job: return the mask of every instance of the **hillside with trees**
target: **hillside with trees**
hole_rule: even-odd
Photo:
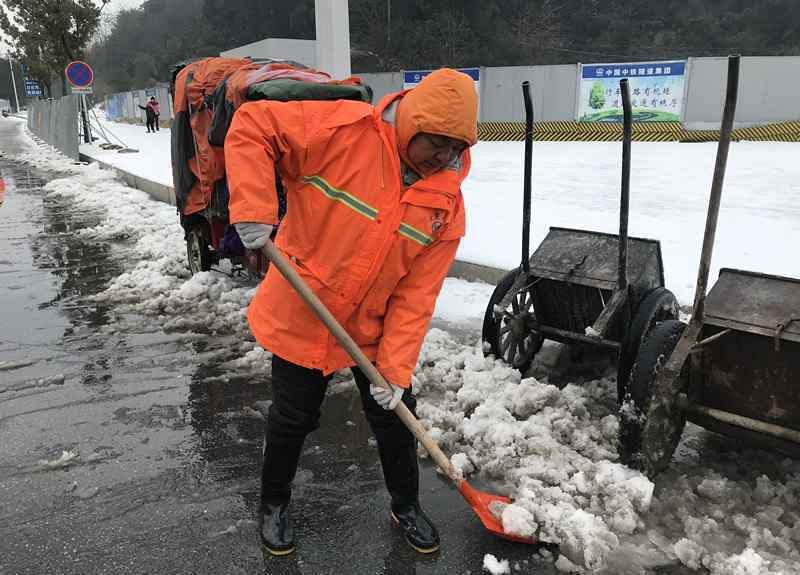
[[[800,1],[791,0],[561,0],[349,0],[353,71],[361,72],[449,66],[493,66],[664,59],[739,53],[746,55],[800,55]],[[123,11],[87,52],[87,60],[95,66],[98,92],[121,91],[168,80],[172,64],[189,58],[216,55],[223,50],[270,37],[314,39],[314,0],[147,0],[139,9]]]

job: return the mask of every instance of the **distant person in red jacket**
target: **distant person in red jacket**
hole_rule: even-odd
[[[147,130],[147,133],[159,131],[159,121],[160,113],[159,104],[153,95],[145,106],[138,105],[139,109],[145,110]]]

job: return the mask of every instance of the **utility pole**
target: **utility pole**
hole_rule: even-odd
[[[343,79],[351,75],[348,0],[315,0],[316,46],[316,68],[328,73],[335,79]]]
[[[16,112],[18,115],[20,111],[19,102],[15,80],[14,73],[11,56],[9,54],[8,59],[10,68],[12,84],[16,105]]]

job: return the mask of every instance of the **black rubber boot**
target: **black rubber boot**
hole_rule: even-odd
[[[266,548],[271,554],[276,556],[287,555],[295,551],[294,538],[294,534],[289,509],[289,502],[283,504],[273,505],[266,503],[262,505],[262,509],[260,523],[260,531],[262,540]]]
[[[419,553],[428,554],[436,552],[439,548],[440,542],[438,531],[431,521],[422,510],[418,502],[405,505],[398,505],[392,504],[391,517],[401,530],[408,544]]]
[[[294,536],[289,513],[289,504],[291,497],[291,487],[297,468],[306,435],[319,427],[320,410],[331,375],[324,376],[321,371],[305,368],[273,355],[272,362],[272,382],[273,402],[269,410],[262,467],[261,488],[261,536],[268,551],[274,555],[285,555],[294,551]]]
[[[289,504],[291,497],[291,483],[295,475],[303,443],[303,439],[281,440],[267,434],[262,467],[261,488],[261,503],[260,526],[261,537],[268,551],[274,555],[286,555],[295,551],[294,536],[289,509]]]
[[[261,499],[262,507],[266,504],[278,505],[289,502],[291,497],[291,485],[296,473],[303,445],[303,440],[282,440],[275,438],[270,438],[268,432],[262,463],[261,486]]]

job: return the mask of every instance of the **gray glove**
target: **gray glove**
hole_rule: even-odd
[[[246,248],[255,250],[264,246],[272,233],[274,226],[268,224],[249,222],[241,222],[235,224],[236,229],[241,239],[243,244]]]
[[[385,410],[394,410],[400,401],[404,392],[404,388],[391,384],[391,391],[381,386],[370,385],[370,393],[378,404]]]

